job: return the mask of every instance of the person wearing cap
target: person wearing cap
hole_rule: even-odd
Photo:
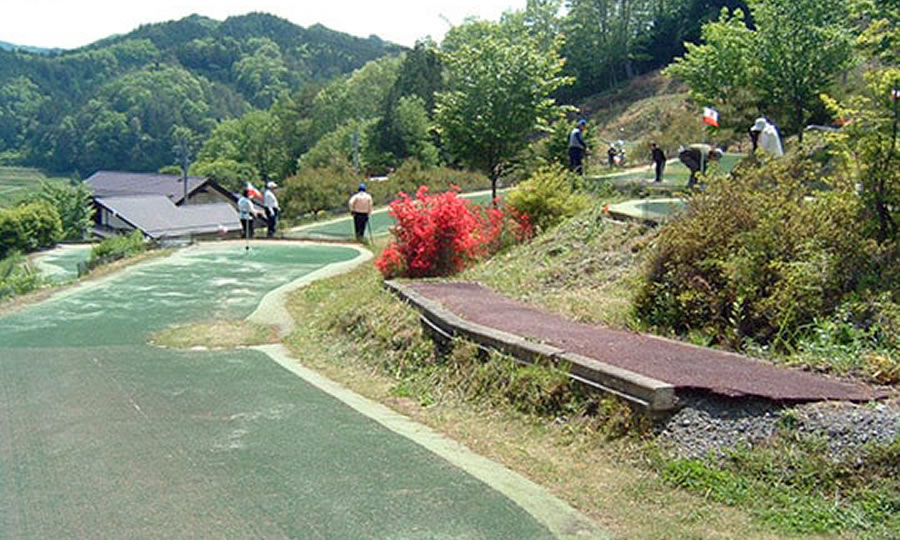
[[[697,172],[706,173],[707,163],[711,160],[717,160],[721,158],[723,154],[722,150],[711,146],[707,144],[693,144],[686,148],[682,149],[679,153],[679,160],[690,170],[690,176],[686,187],[690,190],[697,182]]]
[[[570,132],[568,144],[569,168],[572,171],[582,176],[584,171],[583,163],[584,157],[587,150],[587,145],[583,135],[587,123],[585,119],[579,119],[575,128]]]
[[[278,201],[274,191],[278,186],[276,182],[270,180],[266,185],[266,189],[264,193],[264,200],[263,200],[267,223],[267,238],[273,238],[277,227],[277,221],[280,213],[280,209]]]
[[[254,217],[253,204],[249,196],[249,191],[245,188],[238,199],[237,204],[242,231],[242,239],[252,239],[254,235]]]
[[[349,208],[354,220],[355,235],[358,242],[364,240],[365,231],[368,223],[369,217],[373,210],[373,198],[367,193],[365,183],[360,183],[358,189],[357,193],[352,196],[349,201]]]
[[[767,124],[766,119],[760,117],[755,120],[753,125],[748,130],[751,141],[752,148],[751,149],[751,153],[755,153],[758,147],[759,139],[761,133],[765,128]]]

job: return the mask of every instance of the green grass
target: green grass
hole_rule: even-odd
[[[0,208],[6,208],[14,206],[23,200],[30,194],[35,192],[39,189],[41,180],[53,182],[68,182],[69,179],[61,177],[49,177],[45,175],[37,169],[20,167],[0,167]]]
[[[546,395],[567,395],[554,377],[544,372],[523,370],[493,357],[484,363],[464,354],[438,363],[420,332],[417,314],[381,290],[377,272],[368,269],[335,282],[319,284],[304,291],[293,307],[306,328],[292,337],[294,350],[310,352],[315,343],[322,367],[355,378],[384,377],[382,400],[411,400],[419,409],[454,418],[466,409],[504,420],[490,428],[506,433],[523,428],[529,435],[516,435],[516,452],[523,452],[531,459],[544,450],[535,449],[545,443],[555,448],[545,462],[518,465],[531,476],[549,481],[554,489],[585,505],[602,505],[604,495],[595,490],[575,493],[585,489],[572,474],[600,478],[601,472],[577,468],[589,465],[565,463],[570,444],[584,444],[592,448],[580,457],[605,470],[639,462],[645,489],[619,488],[630,509],[651,489],[660,500],[693,494],[690,511],[653,508],[640,510],[667,524],[650,532],[639,519],[625,521],[626,537],[710,537],[709,527],[736,537],[827,535],[870,538],[891,538],[900,534],[898,444],[870,448],[860,461],[833,462],[817,441],[789,433],[758,448],[734,450],[725,461],[713,458],[698,460],[673,459],[654,449],[628,443],[622,454],[610,457],[608,436],[628,433],[633,421],[617,417],[617,408],[598,407],[597,416],[579,414],[585,404],[577,399],[547,400]],[[658,230],[635,223],[616,223],[605,218],[599,198],[595,206],[526,244],[518,246],[464,272],[458,279],[477,281],[498,292],[578,321],[600,323],[619,328],[642,329],[632,315],[631,298]],[[442,426],[474,438],[480,427]],[[725,519],[724,506],[738,510]]]
[[[686,185],[690,174],[688,169],[677,159],[668,162],[664,170],[663,181],[659,184],[654,184],[654,169],[643,166],[626,169],[595,169],[596,175],[588,177],[596,182],[607,181],[613,182],[617,187],[626,187],[632,184],[648,185],[654,189],[667,190],[681,189]],[[710,171],[715,171],[715,174],[729,174],[734,168],[745,156],[744,154],[726,153],[715,166],[710,166]]]

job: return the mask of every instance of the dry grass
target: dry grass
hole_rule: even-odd
[[[301,362],[369,398],[380,402],[464,444],[477,453],[501,463],[545,487],[620,538],[777,538],[742,512],[669,487],[642,461],[647,454],[641,441],[634,438],[612,441],[576,422],[558,422],[505,409],[475,404],[450,390],[423,397],[408,390],[409,373],[418,361],[427,367],[429,360],[420,358],[428,346],[419,329],[415,312],[381,289],[375,270],[369,266],[347,275],[314,284],[293,294],[288,305],[299,326],[285,343]],[[419,360],[410,359],[409,350],[415,350]]]
[[[511,250],[463,273],[460,279],[480,282],[495,291],[580,322],[604,324],[611,327],[623,329],[635,327],[631,312],[631,299],[647,248],[655,237],[655,231],[635,223],[623,223],[606,219],[598,202],[596,207],[579,215],[530,243]]]
[[[245,321],[211,321],[169,328],[153,335],[150,340],[151,344],[162,347],[183,349],[200,348],[215,350],[229,349],[273,343],[278,342],[278,332],[276,327],[255,324]]]

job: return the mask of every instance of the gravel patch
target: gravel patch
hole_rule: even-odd
[[[825,438],[830,457],[837,460],[852,456],[868,443],[888,444],[900,437],[900,400],[861,404],[841,402],[822,402],[797,405],[785,405],[755,398],[727,398],[710,394],[678,395],[684,406],[671,416],[656,424],[656,433],[658,440],[668,446],[676,457],[697,458],[707,456],[723,456],[726,450],[741,446],[755,446],[772,437],[782,426],[792,428],[800,437]]]

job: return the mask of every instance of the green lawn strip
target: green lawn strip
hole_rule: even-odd
[[[862,466],[855,456],[844,460],[835,460],[825,454],[822,446],[813,441],[792,439],[789,434],[783,438],[778,438],[768,446],[755,449],[742,448],[734,450],[725,458],[657,460],[656,466],[666,481],[718,502],[744,508],[783,534],[831,534],[852,532],[859,537],[874,538],[894,538],[900,535],[900,479],[897,465],[900,461],[900,440],[888,446],[870,447]]]
[[[304,237],[330,239],[352,239],[354,235],[352,218],[347,215],[342,217],[325,221],[321,223],[317,223],[296,227],[287,232],[286,236],[294,238],[300,238]],[[381,208],[374,211],[370,218],[370,224],[373,235],[377,236],[387,234],[395,222],[389,214],[389,208]],[[490,192],[481,191],[467,194],[461,194],[462,197],[480,205],[488,205],[491,200]]]
[[[15,205],[22,201],[30,194],[39,191],[41,180],[52,182],[69,182],[69,178],[53,177],[48,177],[36,169],[17,167],[0,167],[0,208],[7,208]]]
[[[630,184],[639,183],[660,189],[677,189],[685,186],[689,176],[689,171],[678,159],[670,159],[664,169],[663,180],[661,184],[654,184],[655,174],[652,167],[642,166],[631,169],[603,171],[598,175],[588,177],[596,181],[609,181],[619,186],[625,186]],[[742,154],[726,153],[720,160],[709,168],[715,168],[718,174],[729,174],[734,168],[746,155]]]

